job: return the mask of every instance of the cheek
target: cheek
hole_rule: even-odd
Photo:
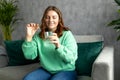
[[[45,24],[48,25],[49,21],[47,20],[45,20]]]
[[[48,19],[45,19],[45,22],[48,22]]]
[[[56,20],[56,24],[60,23],[59,22],[59,20]]]

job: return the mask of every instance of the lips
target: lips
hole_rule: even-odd
[[[53,26],[54,24],[54,22],[50,22],[49,24],[48,22],[48,25]]]

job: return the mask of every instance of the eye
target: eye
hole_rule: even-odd
[[[48,16],[46,16],[45,19],[50,19],[50,17]]]
[[[53,16],[53,19],[56,19],[57,17],[58,16]]]

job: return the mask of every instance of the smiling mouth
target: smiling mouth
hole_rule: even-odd
[[[49,25],[54,25],[54,23],[49,23]]]

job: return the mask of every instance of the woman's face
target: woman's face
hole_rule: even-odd
[[[47,27],[49,30],[54,32],[57,28],[59,21],[59,17],[57,13],[55,11],[51,10],[49,12],[48,10],[48,14],[47,12],[45,19],[45,22],[47,26]]]

